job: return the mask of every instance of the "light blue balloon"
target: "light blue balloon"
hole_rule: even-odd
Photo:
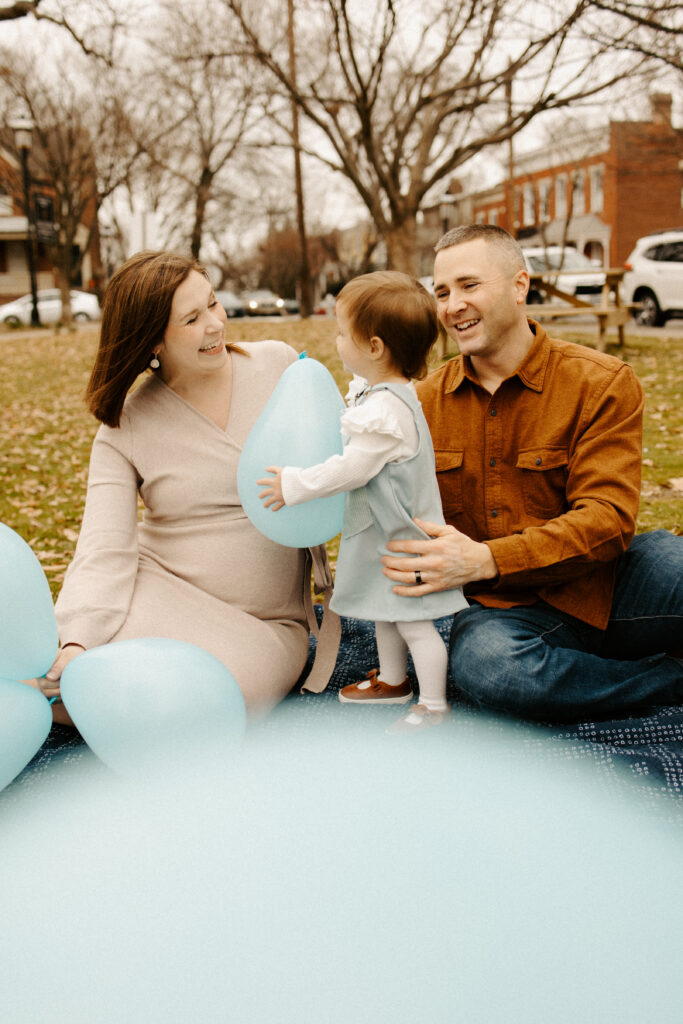
[[[15,681],[0,678],[0,789],[4,789],[22,770],[37,752],[45,741],[52,725],[52,714],[49,702],[38,690],[31,686]]]
[[[52,665],[58,649],[58,632],[50,589],[41,565],[29,545],[16,532],[0,522],[0,678],[18,680],[42,676]]]
[[[266,477],[266,467],[271,465],[309,467],[342,452],[340,416],[345,406],[334,379],[324,365],[314,359],[302,358],[286,369],[246,440],[238,467],[238,489],[241,502],[248,517],[258,530],[273,541],[290,547],[306,547],[324,543],[339,533],[342,527],[344,506],[343,494],[327,498],[318,498],[300,505],[283,508],[276,512],[265,507],[258,495],[264,489],[255,482]]]
[[[124,775],[163,767],[171,762],[191,760],[196,754],[221,757],[240,739],[246,728],[246,714],[243,696],[232,674],[215,656],[193,644],[164,638],[143,638],[125,640],[90,649],[69,662],[62,675],[61,684],[62,699],[76,726],[90,748],[107,765]]]

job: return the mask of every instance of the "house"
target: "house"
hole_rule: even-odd
[[[28,222],[25,211],[21,164],[16,155],[0,145],[0,303],[10,301],[31,291],[27,257]],[[57,272],[54,268],[50,247],[57,239],[56,192],[49,182],[36,179],[31,181],[30,188],[35,229],[35,256],[36,284],[38,289],[50,289],[58,286]],[[86,216],[87,224],[83,224],[76,237],[75,264],[84,249],[80,272],[75,275],[72,283],[76,286],[87,286],[100,276],[99,236],[97,230],[91,233],[89,229],[96,216],[95,203],[90,203]]]

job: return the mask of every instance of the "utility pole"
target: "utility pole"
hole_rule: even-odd
[[[297,220],[297,228],[300,242],[301,260],[299,283],[299,294],[300,312],[302,317],[309,317],[312,312],[312,295],[308,249],[305,224],[305,214],[301,162],[298,106],[293,95],[291,99],[292,123],[292,139],[293,143]],[[288,0],[288,23],[289,69],[293,90],[297,87],[294,17],[295,19],[294,0]]]
[[[32,142],[33,121],[28,117],[23,116],[10,123],[9,127],[13,129],[16,143],[21,155],[24,201],[27,224],[27,231],[26,254],[32,300],[31,311],[31,326],[40,328],[41,322],[39,317],[36,278],[35,242],[35,231],[33,221],[28,163],[28,156]]]
[[[508,221],[508,231],[513,237],[517,237],[514,180],[514,152],[513,137],[511,133],[508,140],[507,199]],[[512,67],[511,62],[508,67],[508,73],[505,82],[505,93],[508,124],[511,125],[513,116],[512,95]]]

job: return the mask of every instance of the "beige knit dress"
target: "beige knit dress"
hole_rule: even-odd
[[[245,440],[284,369],[298,357],[294,350],[280,341],[243,343],[246,355],[232,351],[233,387],[229,419],[225,432],[156,377],[150,377],[127,398],[119,428],[101,426],[93,444],[84,517],[74,559],[68,570],[56,607],[61,643],[76,642],[87,648],[129,638],[164,637],[190,642],[215,654],[235,676],[252,716],[264,713],[285,696],[299,677],[307,657],[308,633],[304,603],[304,552],[272,543],[252,526],[240,504],[237,489],[237,464]],[[138,516],[138,495],[145,506],[141,520]]]

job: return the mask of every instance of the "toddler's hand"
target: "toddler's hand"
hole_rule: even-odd
[[[262,500],[265,507],[277,511],[285,505],[282,489],[282,467],[274,466],[266,467],[266,472],[273,474],[273,476],[264,478],[257,480],[257,484],[265,488],[258,496]]]

